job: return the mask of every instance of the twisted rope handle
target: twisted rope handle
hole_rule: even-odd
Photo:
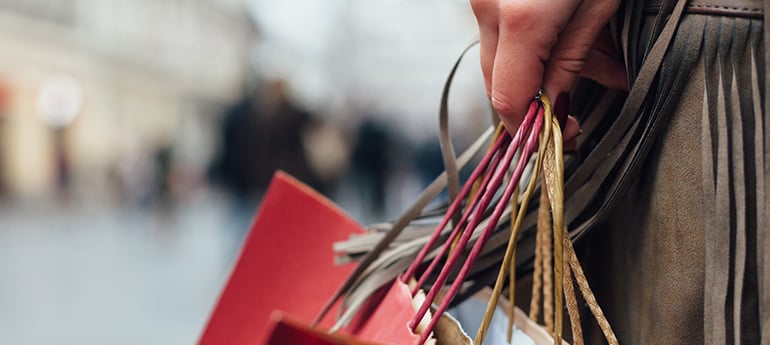
[[[554,117],[550,101],[546,95],[542,93],[541,98],[547,114],[550,113],[549,119],[553,122],[551,127],[553,131],[551,139],[546,146],[546,150],[542,153],[546,156],[543,163],[543,177],[545,184],[547,193],[551,210],[553,229],[553,256],[554,260],[553,267],[554,280],[553,295],[554,318],[553,327],[554,345],[558,345],[562,342],[563,322],[563,276],[564,258],[562,237],[567,233],[563,209],[564,202],[563,189],[564,173],[563,154],[563,141],[558,120]]]
[[[596,299],[585,276],[576,254],[571,240],[565,234],[565,254],[570,267],[575,276],[575,279],[580,290],[589,308],[590,309],[607,341],[611,345],[618,345],[618,341],[610,325]]]
[[[565,299],[570,320],[572,335],[573,345],[583,345],[583,337],[578,304],[573,280],[569,263],[566,259],[564,263],[565,282],[564,287]],[[564,239],[564,247],[567,248],[569,239],[565,234]]]
[[[534,263],[533,282],[529,313],[529,318],[533,321],[538,322],[541,302],[541,294],[543,286],[543,268],[544,246],[543,242],[547,240],[544,236],[544,232],[539,230],[550,228],[550,221],[549,210],[543,206],[548,204],[547,193],[541,193],[540,202],[541,207],[539,208],[538,217]]]
[[[609,344],[614,345],[618,343],[613,331],[597,302],[586,279],[567,233],[563,215],[564,194],[563,189],[564,173],[561,130],[557,119],[553,117],[550,101],[547,96],[541,95],[545,125],[540,135],[540,148],[531,180],[518,209],[516,220],[512,224],[511,235],[502,265],[474,344],[479,345],[483,343],[501,292],[506,273],[510,275],[511,283],[509,289],[513,289],[515,250],[522,219],[534,188],[539,174],[543,174],[539,216],[531,308],[529,317],[536,321],[538,317],[542,290],[544,318],[547,330],[552,335],[555,345],[562,342],[562,329],[564,301],[569,315],[573,340],[576,345],[582,345],[583,341],[579,310],[573,279],[574,275],[577,285]],[[511,340],[514,313],[509,316],[508,342]],[[512,309],[514,304],[512,290],[510,294]]]

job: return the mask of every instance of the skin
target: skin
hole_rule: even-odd
[[[620,0],[470,0],[479,27],[481,55],[481,65],[488,97],[508,130],[513,133],[520,124],[531,100],[542,87],[547,95],[558,102],[558,96],[567,93],[581,75],[595,80],[611,88],[627,89],[628,84],[624,66],[614,56],[612,42],[605,30],[608,22],[617,10]],[[565,150],[581,130],[578,122],[570,116],[564,129]]]

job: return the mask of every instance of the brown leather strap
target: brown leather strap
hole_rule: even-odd
[[[770,191],[770,144],[770,120],[768,116],[768,107],[770,107],[770,73],[766,73],[770,65],[770,54],[768,50],[770,46],[770,25],[768,25],[767,15],[770,14],[770,1],[765,0],[764,5],[765,20],[764,25],[764,48],[765,80],[759,82],[764,82],[764,106],[761,113],[763,117],[762,121],[758,121],[754,123],[764,123],[764,132],[756,136],[764,139],[764,146],[760,141],[756,147],[764,147],[764,152],[757,151],[755,158],[759,162],[764,161],[764,173],[758,173],[758,193],[757,200],[765,205],[758,205],[758,239],[757,244],[759,291],[760,304],[759,309],[760,313],[761,345],[770,345],[770,228]],[[761,116],[758,111],[756,115]]]
[[[692,0],[685,9],[685,13],[690,14],[695,14],[721,16],[744,18],[762,19],[764,14],[764,2],[761,0]],[[665,11],[660,1],[649,1],[644,8],[645,14],[655,14],[661,11]]]

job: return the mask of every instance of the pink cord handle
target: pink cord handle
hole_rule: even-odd
[[[418,345],[424,344],[430,334],[458,291],[469,271],[472,265],[478,257],[484,245],[488,240],[497,224],[514,191],[520,180],[527,163],[533,152],[538,140],[540,131],[544,122],[543,117],[544,110],[540,108],[533,128],[515,168],[513,175],[506,187],[502,196],[495,208],[489,223],[483,231],[480,237],[473,247],[452,285],[434,314],[427,328],[422,333]],[[421,320],[425,313],[423,309],[427,310],[427,307],[431,304],[437,290],[443,283],[442,281],[441,285],[436,284],[431,288],[432,297],[429,295],[421,307],[417,317],[412,322],[414,325]],[[505,155],[504,161],[510,161],[518,150],[511,145]],[[447,267],[454,265],[454,261],[449,265],[445,266],[442,272],[447,271]],[[458,256],[460,251],[456,251],[452,258]]]
[[[475,208],[475,215],[467,225],[464,230],[457,245],[460,248],[465,248],[474,230],[481,220],[483,213],[486,209],[500,186],[509,166],[525,135],[529,132],[531,124],[534,118],[536,124],[539,122],[542,126],[542,121],[539,110],[539,103],[533,100],[533,106],[530,107],[531,112],[528,113],[513,139],[507,148],[506,153],[500,165],[496,166],[492,179],[486,187],[479,205]],[[422,319],[435,298],[439,290],[445,283],[452,268],[457,262],[463,250],[459,250],[452,253],[440,272],[438,277],[420,308],[410,324],[411,329],[414,331],[420,320]],[[494,227],[496,222],[491,222],[490,226]],[[470,212],[474,210],[468,210],[465,212]]]
[[[483,194],[484,194],[492,177],[492,174],[485,174],[481,187],[474,197],[471,203],[467,207],[460,220],[455,226],[449,237],[450,240],[455,238],[463,227],[472,212],[476,207]],[[422,273],[417,283],[413,287],[411,291],[412,296],[416,295],[416,294],[425,283],[432,272],[449,250],[452,245],[443,245],[438,255],[434,257],[427,269]],[[502,152],[498,152],[489,166],[493,167],[494,170],[498,165],[500,160],[504,153]],[[469,186],[473,184],[474,180],[470,179],[464,186]],[[508,138],[507,132],[502,134]],[[454,213],[446,213],[450,215]]]
[[[433,247],[440,236],[441,232],[445,228],[452,216],[470,191],[472,186],[472,182],[466,182],[458,195],[452,203],[439,225],[435,229],[428,241],[420,251],[415,259],[405,273],[402,275],[401,280],[405,282],[412,277],[427,254]],[[476,181],[479,177],[486,169],[491,159],[509,136],[506,132],[498,138],[493,147],[485,156],[473,172],[468,181]],[[536,112],[538,104],[535,100],[530,105],[528,112],[514,139],[519,138],[523,127],[528,127],[532,119],[530,115]]]
[[[401,278],[402,282],[407,282],[414,274],[421,263],[429,251],[433,247],[440,236],[441,232],[447,224],[454,213],[460,205],[462,201],[471,189],[472,183],[466,183],[462,188],[460,192],[451,205],[440,223],[436,228],[427,242],[422,248],[415,259]],[[472,173],[469,181],[476,181],[485,169],[494,155],[509,137],[506,135],[501,135],[495,143],[492,149],[484,156],[482,160]]]
[[[401,281],[406,282],[412,277],[428,253],[433,247],[441,234],[441,232],[448,223],[452,216],[470,191],[473,184],[472,182],[466,182],[460,192],[450,206],[440,223],[433,232],[428,240],[417,255],[412,263],[406,271],[401,277]],[[508,136],[507,132],[498,138],[494,145],[484,157],[471,175],[469,181],[476,181],[479,177],[486,169],[492,157],[499,149]],[[517,139],[522,127],[529,126],[528,123],[532,121],[531,115],[536,113],[538,105],[537,101],[532,101],[522,124],[516,132]]]

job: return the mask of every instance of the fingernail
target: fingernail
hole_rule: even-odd
[[[568,114],[569,108],[569,93],[565,92],[559,95],[556,99],[554,106],[554,114],[557,118],[562,129],[566,129],[566,122]]]

